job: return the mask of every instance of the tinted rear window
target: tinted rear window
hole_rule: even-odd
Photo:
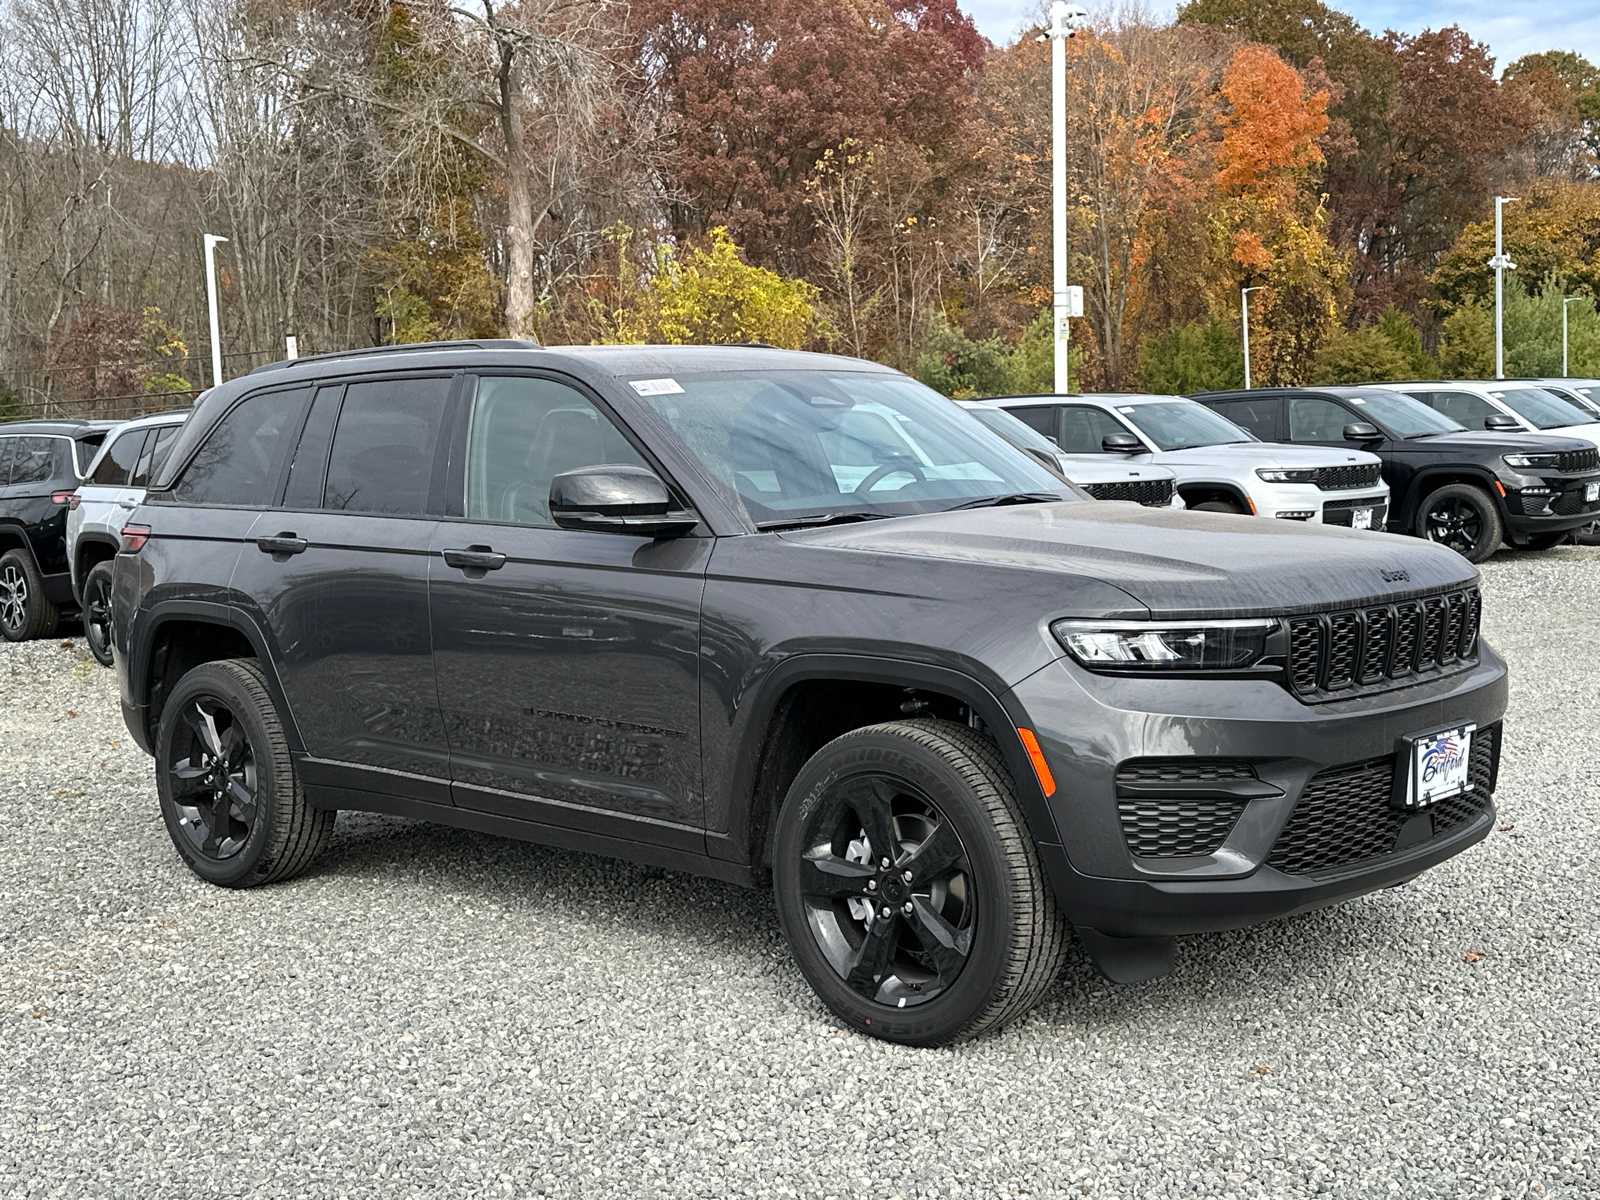
[[[148,434],[147,429],[136,429],[121,434],[112,443],[97,465],[87,482],[92,485],[118,487],[124,486],[137,462]]]
[[[61,477],[75,474],[70,458],[70,440],[57,437],[24,437],[15,438],[10,475],[10,485],[44,484]]]
[[[330,453],[324,507],[337,510],[398,515],[421,515],[426,511],[435,450],[451,383],[448,378],[416,378],[356,383],[347,387]]]
[[[300,422],[309,393],[306,389],[252,395],[231,409],[208,437],[170,491],[173,500],[190,504],[264,506],[272,503],[288,444]]]

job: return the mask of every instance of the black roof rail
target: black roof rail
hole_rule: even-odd
[[[474,340],[452,340],[357,348],[349,350],[329,352],[270,363],[251,369],[250,375],[287,368],[303,362],[318,362],[387,354],[463,349],[539,349],[542,345],[533,339],[478,339]]]

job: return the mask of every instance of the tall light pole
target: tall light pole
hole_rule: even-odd
[[[1504,379],[1503,348],[1503,271],[1516,269],[1516,264],[1504,254],[1502,240],[1502,212],[1504,203],[1521,199],[1516,197],[1495,196],[1495,254],[1487,263],[1495,270],[1495,319],[1496,379]]]
[[[1255,290],[1260,290],[1264,285],[1241,288],[1241,295],[1244,369],[1244,388],[1248,391],[1251,387],[1250,333],[1248,301],[1248,295]]]
[[[212,362],[212,387],[222,383],[222,356],[220,340],[220,326],[215,263],[215,247],[219,244],[226,243],[229,239],[215,235],[203,234],[209,313]]]
[[[1084,8],[1058,0],[1052,0],[1048,32],[1040,40],[1048,39],[1052,46],[1052,183],[1053,205],[1053,298],[1054,392],[1064,395],[1069,389],[1069,319],[1082,313],[1081,289],[1069,289],[1067,282],[1068,254],[1066,168],[1066,68],[1065,41],[1088,23],[1088,13]]]
[[[1573,297],[1563,299],[1562,314],[1562,374],[1563,378],[1569,377],[1568,358],[1568,319],[1567,306],[1572,303],[1586,301],[1587,297]]]

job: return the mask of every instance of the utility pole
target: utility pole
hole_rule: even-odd
[[[1248,295],[1255,290],[1261,290],[1262,284],[1241,289],[1242,326],[1243,340],[1244,370],[1244,388],[1248,390],[1252,387],[1251,376],[1250,337]]]
[[[212,387],[218,386],[222,381],[222,358],[215,258],[215,246],[228,242],[227,238],[209,234],[203,234],[209,313],[212,365]]]
[[[1569,377],[1568,354],[1568,317],[1567,306],[1573,303],[1583,301],[1586,297],[1573,297],[1563,299],[1562,314],[1562,378]]]
[[[1069,336],[1070,318],[1082,315],[1082,289],[1067,287],[1068,259],[1066,165],[1066,68],[1065,41],[1088,23],[1088,13],[1084,8],[1058,0],[1052,0],[1048,32],[1040,38],[1052,43],[1052,184],[1053,206],[1053,301],[1054,391],[1062,395],[1069,390]]]
[[[1504,203],[1521,199],[1516,197],[1495,196],[1495,254],[1487,263],[1495,270],[1495,319],[1496,379],[1504,379],[1503,346],[1503,274],[1505,270],[1515,270],[1516,266],[1503,251],[1502,232],[1502,212]]]

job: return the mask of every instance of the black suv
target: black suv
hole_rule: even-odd
[[[66,535],[68,505],[98,447],[115,422],[60,420],[15,422],[0,425],[0,635],[13,642],[52,635],[56,631],[62,608],[76,609],[68,565]]]
[[[837,1015],[869,1034],[926,1045],[972,1035],[1026,1011],[1059,970],[1070,923],[1110,978],[1147,979],[1170,969],[1173,935],[1234,927],[1314,908],[1407,880],[1488,834],[1507,687],[1504,665],[1480,639],[1476,571],[1445,548],[1340,530],[1087,500],[956,405],[872,362],[751,347],[539,347],[485,342],[310,359],[255,371],[204,396],[125,532],[113,579],[113,643],[131,735],[155,756],[160,809],[177,851],[197,874],[224,887],[270,883],[304,871],[328,839],[338,808],[386,812],[633,859],[773,890],[800,970]]]
[[[1567,540],[1574,529],[1593,523],[1600,512],[1600,453],[1592,443],[1564,436],[1524,433],[1497,427],[1469,431],[1450,417],[1413,398],[1385,388],[1319,387],[1264,389],[1227,393],[1203,393],[1194,397],[1264,440],[1351,447],[1377,453],[1383,461],[1382,473],[1393,494],[1387,529],[1427,538],[1454,549],[1475,563],[1485,561],[1505,540],[1522,549],[1543,550]]]

